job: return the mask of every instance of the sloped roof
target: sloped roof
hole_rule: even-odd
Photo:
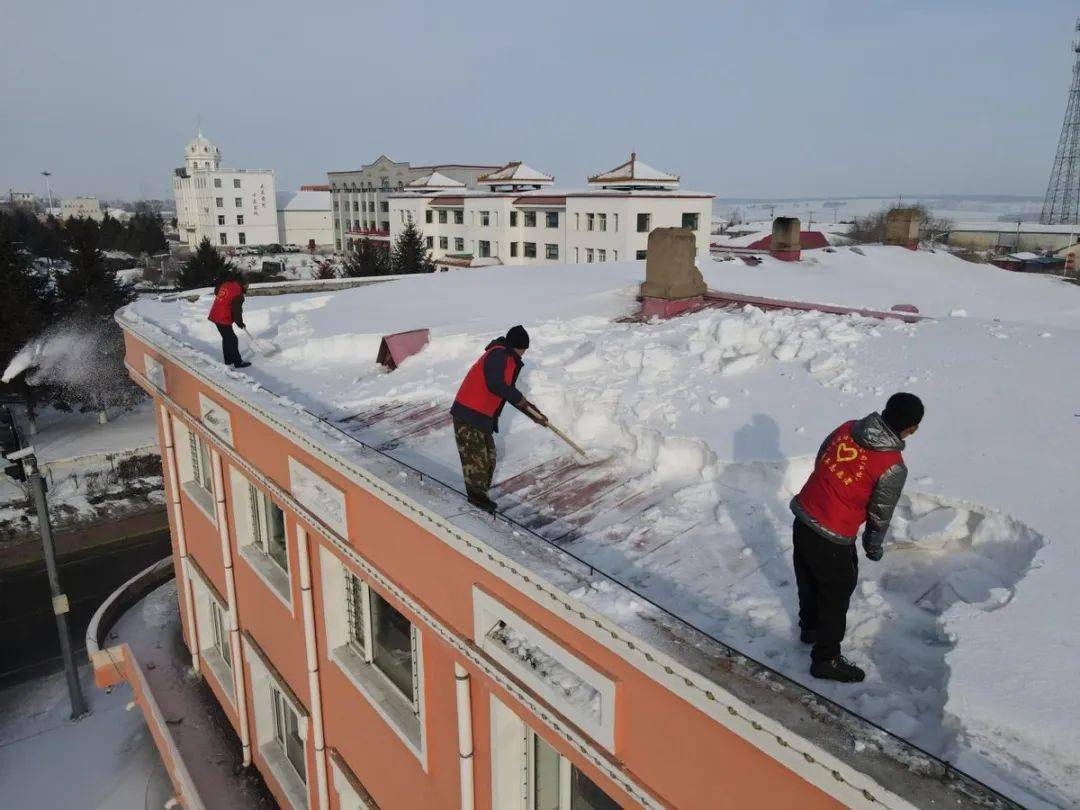
[[[660,171],[637,159],[636,152],[632,152],[629,160],[606,172],[599,173],[588,178],[588,182],[592,184],[631,183],[642,183],[652,185],[661,185],[678,184],[680,177],[675,175]]]
[[[512,161],[490,173],[480,176],[476,181],[481,184],[506,183],[552,183],[554,178],[520,161]]]
[[[276,193],[277,210],[282,211],[331,211],[331,193],[327,191],[316,191],[302,190],[297,192],[280,192]]]
[[[449,177],[437,171],[436,170],[407,183],[405,187],[411,189],[436,188],[465,188],[465,183]]]

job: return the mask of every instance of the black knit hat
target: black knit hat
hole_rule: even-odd
[[[904,431],[919,424],[922,420],[924,415],[924,405],[919,397],[910,393],[900,392],[894,394],[890,397],[882,414],[883,419],[893,431],[899,434]]]
[[[530,339],[528,334],[524,327],[520,325],[516,325],[509,329],[506,334],[506,339],[507,343],[511,348],[524,350],[529,348],[530,344]]]

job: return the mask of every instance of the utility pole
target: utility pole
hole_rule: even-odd
[[[73,655],[67,617],[69,606],[67,595],[61,591],[44,485],[38,466],[34,449],[31,445],[7,456],[8,461],[21,462],[37,513],[52,601],[52,606],[56,621],[71,706],[71,719],[78,719],[89,713],[81,687]]]

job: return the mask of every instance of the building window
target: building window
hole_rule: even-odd
[[[597,215],[597,222],[598,230],[603,232],[607,232],[607,216],[604,212]]]
[[[464,225],[464,212],[462,209],[454,210],[454,224],[459,225]]]
[[[357,201],[353,201],[352,204],[352,209],[355,213],[359,211],[359,204]]]
[[[216,207],[220,208],[224,205],[222,197],[217,197],[216,199],[215,197]]]
[[[699,223],[699,213],[683,213],[681,220],[681,227],[686,229],[697,230]]]
[[[433,212],[429,209],[425,211],[425,223],[431,224],[433,221]]]
[[[389,221],[381,221],[381,230],[385,233],[389,233],[390,229],[390,225]]]
[[[591,231],[595,230],[595,214],[591,213],[586,213],[586,230]]]
[[[236,218],[236,223],[239,227],[240,226],[244,225],[244,215],[237,215]]]
[[[226,611],[216,600],[212,599],[209,602],[209,609],[213,646],[224,663],[231,671],[232,663],[232,656],[229,638],[228,621],[226,617]]]
[[[218,225],[223,227],[226,223],[225,219],[226,221],[225,215],[218,215],[217,219],[218,221]]]
[[[559,213],[556,211],[548,211],[545,216],[547,228],[559,228]]]
[[[518,257],[518,242],[509,242],[509,253],[510,257]]]
[[[445,236],[441,236],[439,239],[439,248],[442,250],[447,250],[449,246],[449,238]]]
[[[340,238],[335,238],[335,244],[336,250],[340,251],[342,248],[342,243]],[[337,221],[335,221],[335,228],[339,227]]]
[[[214,178],[214,187],[219,189],[222,185],[221,179],[219,178]]]
[[[581,771],[534,732],[530,730],[528,734],[526,783],[529,810],[576,810],[580,808],[591,810],[619,810],[619,806]]]
[[[480,222],[480,226],[486,227],[490,226],[490,211],[479,211]]]
[[[431,235],[426,238],[426,245],[429,250],[434,248],[434,239]]]
[[[228,244],[227,235],[225,232],[219,232],[219,244],[224,246]]]
[[[440,210],[438,213],[438,220],[439,224],[447,224],[447,210]]]
[[[176,437],[178,467],[184,491],[212,522],[216,522],[211,452],[208,443],[199,435],[177,419],[173,419],[174,433]],[[187,443],[187,453],[180,450]]]
[[[234,502],[232,511],[235,524],[235,532],[241,556],[272,591],[291,609],[291,589],[286,520],[282,509],[270,499],[268,495],[256,487],[234,468],[230,472]]]
[[[234,203],[235,207],[239,208],[242,207],[242,198],[240,197],[235,197],[234,199]]]
[[[618,260],[618,252],[617,250],[613,250],[613,261],[617,262]]]
[[[238,242],[240,246],[246,245],[246,232],[238,232]],[[237,223],[242,225],[242,222]]]
[[[536,227],[536,211],[523,211],[524,223],[524,227]]]
[[[637,232],[642,233],[646,233],[650,231],[651,215],[647,213],[639,213],[637,216]]]
[[[414,634],[409,620],[359,578],[350,573],[346,573],[348,636],[348,643],[352,650],[385,676],[402,697],[412,705],[416,705],[415,658]]]
[[[464,238],[455,238],[454,244],[456,251],[460,252],[464,251]]]
[[[523,242],[523,255],[527,258],[535,258],[537,254],[536,242]]]
[[[559,249],[558,244],[553,244],[549,243],[545,245],[545,257],[549,260],[557,260],[559,257]]]
[[[635,255],[636,260],[646,260],[647,256],[647,250],[637,250]]]
[[[518,211],[510,211],[510,226],[515,228],[518,224]]]
[[[271,691],[273,707],[273,714],[274,740],[280,747],[288,762],[292,765],[300,779],[306,781],[306,766],[305,747],[300,732],[300,719],[290,703],[279,689],[272,687]]]
[[[237,189],[241,188],[241,180],[238,178],[234,178],[233,181],[233,189]]]
[[[372,201],[367,204],[367,209],[369,213],[374,213],[375,211],[375,203],[376,202]]]
[[[579,248],[575,246],[574,251],[574,263],[579,263],[580,261],[580,255]]]
[[[618,233],[619,227],[619,214],[614,212],[613,217],[614,221],[613,222],[614,227],[613,230]]]
[[[389,212],[389,205],[388,201],[380,201],[380,211],[384,213]]]
[[[490,257],[491,253],[491,248],[490,241],[484,240],[480,240],[478,243],[478,255],[481,257]]]
[[[288,574],[289,568],[284,513],[267,495],[253,485],[248,484],[249,503],[255,542],[267,557],[275,563],[284,573]]]
[[[606,262],[606,249],[598,249],[597,253],[597,257],[599,262]]]
[[[580,230],[580,213],[575,213],[575,230]]]

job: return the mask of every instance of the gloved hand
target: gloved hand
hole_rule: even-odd
[[[240,329],[245,330],[246,330],[246,325],[241,321],[237,321],[236,324]]]
[[[519,407],[531,420],[542,426],[548,425],[548,418],[534,405],[527,400],[523,400]]]
[[[863,543],[866,558],[872,561],[880,561],[883,557],[883,545],[879,543],[867,543],[865,537]]]

